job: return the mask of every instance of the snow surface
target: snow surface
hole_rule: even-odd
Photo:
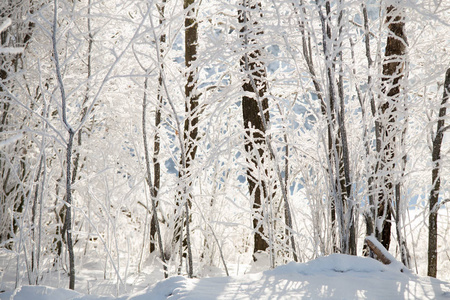
[[[118,298],[101,296],[87,295],[68,290],[39,286],[23,286],[17,290],[0,293],[0,299],[28,300],[85,299],[112,299],[127,300],[190,299],[194,300],[211,299],[450,299],[450,283],[427,277],[421,277],[408,272],[402,273],[394,266],[382,264],[375,259],[337,254],[333,254],[326,257],[322,257],[306,263],[291,263],[267,271],[239,276],[191,279],[181,276],[175,276],[159,282],[135,294],[122,296]]]

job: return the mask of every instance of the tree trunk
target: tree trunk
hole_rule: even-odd
[[[244,139],[248,165],[247,172],[247,178],[249,193],[253,200],[253,215],[254,243],[254,252],[267,250],[269,246],[265,236],[263,220],[264,218],[264,208],[267,197],[267,184],[263,177],[267,172],[266,170],[262,171],[263,175],[258,175],[260,166],[264,166],[266,156],[265,130],[263,118],[265,118],[265,122],[269,123],[268,100],[265,95],[267,88],[265,66],[260,59],[261,53],[260,49],[247,50],[248,47],[257,43],[256,36],[263,34],[262,30],[256,30],[257,22],[251,19],[251,13],[260,13],[260,3],[254,4],[250,4],[250,0],[244,0],[241,4],[241,9],[238,15],[238,20],[241,26],[240,35],[245,53],[240,62],[242,70],[247,75],[242,86],[245,93],[242,99],[242,109],[245,132]],[[261,115],[258,102],[260,100],[265,115]]]
[[[364,214],[366,229],[366,236],[374,235],[375,229],[374,219],[376,215],[375,210],[376,184],[375,175],[376,164],[374,165],[369,165],[368,183],[367,181],[368,189],[369,208]],[[371,56],[369,21],[368,13],[366,5],[363,2],[362,9],[364,24],[365,53],[367,62],[367,66],[369,70],[367,78],[367,86],[372,86],[372,78],[371,71],[373,63]],[[370,89],[368,95],[371,114],[373,118],[376,118],[377,113],[374,94]],[[381,148],[379,135],[381,133],[379,120],[375,120],[375,134],[376,152],[379,153]],[[364,144],[367,156],[371,154],[370,147],[370,138],[368,137],[369,129],[365,125],[364,134]],[[361,90],[357,87],[358,96],[361,106],[363,117],[364,119],[365,115],[364,99]],[[363,249],[363,254],[367,256],[370,254],[370,250],[367,244],[364,244]],[[356,74],[356,70],[354,70],[354,74]]]
[[[72,206],[71,173],[72,163],[71,165],[72,157],[72,150],[74,135],[75,134],[73,130],[69,129],[69,136],[66,151],[66,205],[67,205],[65,218],[66,236],[67,247],[69,256],[69,289],[74,290],[75,286],[75,261],[73,248],[72,233]]]
[[[182,170],[178,173],[183,186],[182,195],[178,194],[176,202],[177,206],[174,234],[174,244],[181,242],[180,249],[180,256],[184,256],[184,248],[187,248],[188,266],[189,277],[192,277],[192,257],[190,245],[190,240],[189,223],[191,219],[189,212],[191,205],[191,196],[189,189],[192,180],[190,167],[195,158],[197,149],[199,113],[198,107],[199,103],[199,96],[197,92],[197,68],[194,64],[196,60],[198,39],[198,24],[196,18],[196,8],[194,0],[184,0],[185,20],[184,18],[185,36],[185,61],[187,81],[185,85],[185,119],[183,133],[178,133],[183,135],[182,143],[184,143],[181,166]],[[181,212],[184,208],[184,218]],[[183,229],[187,231],[183,236]],[[180,200],[185,199],[186,203]]]
[[[398,109],[400,105],[400,82],[404,75],[405,58],[407,41],[404,30],[404,11],[399,7],[400,1],[395,1],[398,6],[390,5],[386,10],[386,22],[388,25],[388,34],[385,51],[385,58],[383,63],[382,78],[382,95],[383,99],[380,107],[381,129],[380,137],[381,141],[380,158],[378,169],[379,179],[379,183],[377,217],[381,226],[375,226],[375,235],[385,248],[389,249],[391,233],[391,206],[395,199],[394,180],[394,172],[396,156],[397,156],[395,151],[398,114]]]
[[[292,232],[293,231],[292,212],[288,201],[289,185],[289,148],[287,135],[286,131],[284,135],[285,149],[285,168],[284,173],[285,171],[284,182],[284,215],[286,227],[285,231],[285,235],[287,240],[287,245],[291,244],[292,252],[292,256],[295,262],[298,262],[298,257],[296,251],[296,246],[294,236]]]
[[[154,236],[151,236],[150,247],[154,246],[153,247],[153,252],[155,249],[154,241],[157,236],[160,253],[160,258],[163,263],[164,277],[167,278],[168,276],[167,269],[162,240],[162,237],[159,225],[157,214],[157,203],[156,199],[157,195],[157,188],[152,185],[151,176],[150,157],[148,147],[148,143],[146,126],[147,98],[147,91],[148,77],[146,77],[144,84],[144,93],[142,109],[142,127],[144,148],[144,152],[146,167],[146,181],[150,191],[151,202],[152,208],[152,223],[151,225],[154,229]]]
[[[72,192],[71,188],[72,184],[71,172],[72,168],[72,151],[74,136],[76,132],[74,131],[68,122],[67,113],[67,101],[61,71],[57,46],[57,39],[56,35],[58,27],[57,23],[58,19],[58,0],[54,0],[53,32],[52,37],[53,54],[55,63],[55,70],[57,77],[58,84],[61,95],[61,112],[62,114],[61,119],[69,135],[66,146],[66,197],[65,195],[66,202],[66,206],[64,226],[66,230],[66,239],[69,258],[69,289],[74,290],[75,284],[75,262],[72,237],[72,215],[71,211],[72,205]]]
[[[300,4],[301,9],[298,9],[293,3],[295,12],[300,15],[299,18],[299,27],[302,37],[302,51],[308,70],[310,76],[313,83],[315,92],[320,102],[321,110],[322,115],[327,119],[327,105],[324,98],[325,93],[322,89],[317,78],[313,59],[311,41],[309,34],[310,33],[305,31],[306,25],[304,21],[307,17],[307,13],[302,0]],[[336,204],[334,195],[330,195],[329,199],[331,230],[331,242],[332,252],[338,252],[337,248],[336,221]],[[330,163],[332,160],[333,134],[330,122],[327,122],[327,158]],[[331,184],[334,188],[334,179]]]
[[[91,86],[90,82],[92,71],[92,51],[94,39],[91,26],[91,1],[93,0],[88,0],[87,17],[88,41],[88,45],[86,61],[87,61],[86,68],[86,89],[85,94],[82,105],[82,110],[80,118],[80,123],[85,119],[88,112],[88,107],[86,106],[90,96],[89,94],[91,91]],[[77,133],[77,142],[75,151],[75,156],[73,161],[73,165],[72,182],[73,184],[77,180],[78,172],[84,167],[80,163],[81,156],[80,149],[82,145],[82,135],[83,131],[81,128]]]
[[[429,219],[428,255],[428,276],[436,277],[437,273],[437,228],[438,206],[438,201],[441,181],[440,174],[441,166],[440,168],[441,150],[444,132],[448,128],[445,128],[446,104],[449,98],[450,92],[450,69],[448,69],[446,73],[443,96],[439,112],[439,116],[436,130],[436,134],[433,140],[432,149],[432,161],[433,165],[432,174],[432,187],[429,198],[429,208],[430,212]]]
[[[322,38],[323,50],[326,66],[326,73],[328,89],[328,93],[322,102],[322,113],[327,120],[328,138],[328,152],[330,185],[332,186],[332,195],[331,212],[333,224],[339,233],[339,245],[336,244],[336,238],[333,242],[334,252],[340,251],[344,253],[356,255],[356,233],[353,203],[351,199],[351,189],[350,168],[347,137],[344,116],[345,109],[344,104],[344,95],[342,61],[342,28],[343,11],[341,7],[341,3],[337,6],[338,16],[337,24],[338,32],[333,35],[332,30],[333,25],[331,18],[332,14],[330,1],[325,1],[325,14],[319,1],[316,1],[322,28]],[[340,65],[338,78],[336,78],[336,65]],[[337,36],[333,41],[332,36]]]
[[[160,68],[158,80],[158,86],[157,103],[155,115],[155,131],[154,135],[153,158],[153,172],[154,170],[153,193],[156,201],[155,205],[158,206],[157,198],[160,187],[161,172],[159,156],[160,150],[160,135],[159,135],[161,120],[161,111],[163,103],[163,80],[162,71],[164,67],[162,61],[164,53],[163,45],[166,39],[166,35],[162,32],[159,39],[159,53],[156,54],[160,56]],[[150,253],[153,253],[156,249],[155,243],[158,223],[157,217],[155,213],[153,213],[150,225]],[[164,21],[165,8],[166,0],[163,0],[161,6],[158,7],[160,17],[159,22],[160,26]]]

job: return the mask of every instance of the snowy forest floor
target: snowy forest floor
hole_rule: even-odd
[[[450,283],[427,277],[423,277],[408,273],[403,273],[393,266],[386,266],[372,259],[338,254],[333,254],[329,256],[316,259],[307,263],[291,263],[271,270],[239,276],[202,278],[203,279],[188,279],[182,276],[176,276],[159,282],[132,295],[124,295],[118,298],[122,300],[165,299],[319,299],[450,299]],[[0,294],[0,299],[14,299],[19,300],[33,299],[37,300],[76,299],[115,299],[115,297],[87,295],[64,289],[59,289],[42,286],[24,286],[17,290]]]
[[[16,256],[14,252],[0,249],[0,299],[32,300],[87,299],[110,299],[131,300],[150,299],[154,300],[165,299],[343,299],[450,299],[450,261],[449,256],[450,250],[448,246],[450,221],[447,209],[441,209],[440,214],[440,241],[438,265],[438,279],[426,277],[427,237],[424,214],[411,211],[411,224],[413,234],[409,239],[410,251],[414,252],[412,272],[401,272],[394,264],[386,266],[375,260],[368,258],[335,254],[302,263],[290,263],[268,271],[268,261],[261,260],[255,263],[248,264],[251,260],[251,254],[247,255],[245,263],[228,261],[230,277],[226,277],[221,267],[205,266],[197,272],[199,278],[189,279],[182,276],[174,276],[163,281],[162,266],[154,256],[146,259],[140,272],[136,272],[136,266],[131,265],[119,283],[113,271],[105,272],[104,258],[98,254],[78,255],[76,286],[76,292],[61,288],[68,286],[67,271],[50,271],[42,273],[41,286],[27,286],[28,279],[24,269],[20,272],[19,288],[14,290],[16,279]],[[394,245],[390,252],[398,258]],[[363,246],[361,236],[359,250]]]

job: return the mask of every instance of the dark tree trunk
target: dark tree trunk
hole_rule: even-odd
[[[160,253],[160,258],[163,263],[164,277],[167,279],[168,275],[165,257],[162,240],[161,233],[158,221],[157,212],[157,189],[152,183],[151,178],[150,155],[149,155],[147,134],[146,125],[147,98],[147,93],[148,77],[145,78],[144,85],[144,93],[142,109],[142,126],[144,149],[145,160],[146,166],[146,181],[150,191],[151,196],[152,214],[151,227],[154,231],[153,235],[151,235],[150,248],[153,247],[153,252],[156,248],[154,244],[157,237]]]
[[[69,261],[69,289],[74,290],[75,284],[75,260],[73,247],[72,234],[72,179],[71,175],[72,171],[72,154],[74,137],[76,133],[68,122],[67,113],[67,98],[62,75],[57,46],[57,37],[56,39],[58,28],[58,6],[57,0],[54,1],[54,9],[52,35],[53,54],[55,66],[55,71],[61,96],[61,119],[68,134],[67,142],[65,145],[66,149],[66,164],[65,201],[65,218],[64,225],[66,233],[66,238]]]
[[[448,69],[446,73],[443,96],[439,112],[439,116],[436,130],[436,134],[433,140],[432,149],[432,160],[433,164],[432,175],[432,187],[429,198],[429,208],[430,212],[429,219],[428,256],[428,276],[436,277],[437,273],[437,227],[438,205],[438,201],[441,181],[440,174],[441,149],[445,128],[446,104],[448,101],[450,93],[450,69]]]
[[[196,60],[198,39],[198,23],[196,19],[196,5],[194,0],[184,0],[184,9],[186,14],[184,19],[185,39],[185,61],[187,81],[185,85],[185,119],[183,133],[178,133],[183,135],[182,143],[184,144],[184,152],[181,159],[181,170],[179,173],[180,181],[184,186],[176,198],[177,209],[175,212],[174,245],[181,241],[180,251],[182,256],[187,256],[182,248],[187,248],[188,266],[189,277],[192,277],[192,258],[189,237],[189,223],[191,219],[189,212],[191,205],[191,199],[192,195],[189,192],[189,188],[192,182],[190,167],[196,156],[198,136],[199,109],[199,96],[197,92],[197,68],[194,64]],[[186,203],[180,200],[186,198]],[[182,235],[185,228],[186,234]],[[180,213],[184,210],[184,214]]]
[[[374,235],[375,229],[374,219],[376,215],[375,211],[376,183],[374,170],[376,167],[375,165],[369,167],[372,168],[368,178],[368,190],[369,208],[364,215],[366,230],[366,236]],[[364,24],[365,53],[366,55],[368,69],[372,69],[373,62],[371,55],[370,38],[369,23],[369,19],[366,5],[363,2],[362,9]],[[379,120],[375,120],[375,140],[377,153],[379,153],[381,148],[379,135],[381,131],[380,128],[380,124]],[[370,91],[369,92],[370,109],[372,117],[376,117],[377,113],[374,94]],[[370,154],[370,140],[368,137],[368,128],[366,127],[364,131],[364,135],[366,154],[368,157]],[[363,115],[365,114],[365,112],[362,93],[358,87],[358,97],[360,101]],[[366,243],[363,245],[363,255],[368,256],[371,251]],[[372,77],[369,71],[369,75],[367,77],[367,86],[372,86]]]
[[[155,114],[155,131],[154,136],[153,159],[154,182],[153,183],[153,193],[156,201],[155,205],[158,206],[157,198],[160,187],[161,170],[160,165],[159,155],[160,151],[160,135],[159,133],[161,121],[161,110],[163,103],[163,78],[162,73],[164,66],[161,60],[160,65],[160,72],[158,80],[158,88],[157,101],[158,101]],[[156,250],[156,246],[155,242],[157,234],[157,217],[155,213],[153,213],[150,225],[150,253],[152,253]],[[162,33],[159,39],[160,46],[158,55],[163,59],[164,52],[163,45],[166,40],[166,35]],[[165,7],[166,0],[163,0],[161,6],[158,8],[160,17],[159,22],[160,25],[164,23]]]
[[[266,149],[264,118],[266,124],[269,122],[268,101],[265,94],[267,89],[265,66],[261,60],[261,49],[256,49],[248,50],[247,48],[257,43],[256,37],[264,32],[257,30],[257,22],[251,19],[251,14],[260,14],[260,4],[250,4],[250,1],[244,0],[241,4],[241,9],[238,15],[238,20],[241,26],[240,35],[245,53],[240,62],[243,72],[247,75],[242,87],[245,94],[242,98],[242,109],[245,132],[244,139],[248,165],[247,172],[247,179],[250,196],[253,198],[253,217],[254,241],[254,252],[259,251],[265,251],[269,246],[265,237],[263,221],[263,207],[267,197],[267,184],[264,180],[258,176],[258,168],[265,165]],[[260,101],[264,112],[263,117],[260,113],[258,101]]]
[[[66,155],[67,159],[66,178],[66,205],[67,205],[65,218],[66,236],[67,247],[69,256],[69,289],[74,290],[75,284],[75,262],[73,246],[72,233],[72,192],[71,188],[72,184],[71,179],[71,172],[72,164],[71,166],[72,156],[72,151],[74,135],[75,133],[69,128],[69,136],[67,146]]]
[[[382,77],[382,92],[383,101],[380,108],[380,115],[382,119],[380,136],[381,142],[380,164],[376,170],[384,175],[379,176],[379,183],[377,216],[382,221],[382,227],[375,226],[375,235],[385,248],[389,249],[391,234],[391,206],[395,199],[395,194],[393,182],[394,178],[393,176],[396,156],[395,149],[396,140],[395,133],[397,130],[398,110],[400,99],[400,82],[404,75],[404,59],[406,52],[407,41],[404,29],[405,25],[404,20],[403,11],[398,7],[391,5],[386,9],[386,22],[388,25],[388,34],[385,51],[385,59],[383,64]]]
[[[198,39],[198,24],[196,18],[196,10],[194,4],[195,0],[184,0],[184,9],[186,10],[185,25],[185,65],[187,69],[187,81],[185,87],[185,111],[184,134],[186,161],[186,165],[185,176],[190,177],[190,166],[195,157],[197,149],[199,112],[198,110],[199,100],[199,96],[197,92],[197,68],[193,65],[196,60]]]

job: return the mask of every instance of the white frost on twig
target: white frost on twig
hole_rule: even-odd
[[[18,134],[16,135],[11,137],[3,141],[0,141],[0,148],[1,148],[8,145],[13,143],[22,138],[23,136],[23,134]]]
[[[24,50],[24,48],[20,47],[7,47],[3,48],[0,44],[0,53],[5,54],[18,54],[23,52]],[[0,33],[6,30],[11,24],[11,19],[7,18],[0,26]]]
[[[12,21],[11,23],[11,19],[7,18],[3,23],[3,24],[0,25],[0,33],[2,32],[11,25]]]
[[[24,48],[22,47],[5,47],[7,48],[0,47],[0,53],[5,54],[19,54],[23,52],[24,50]]]

